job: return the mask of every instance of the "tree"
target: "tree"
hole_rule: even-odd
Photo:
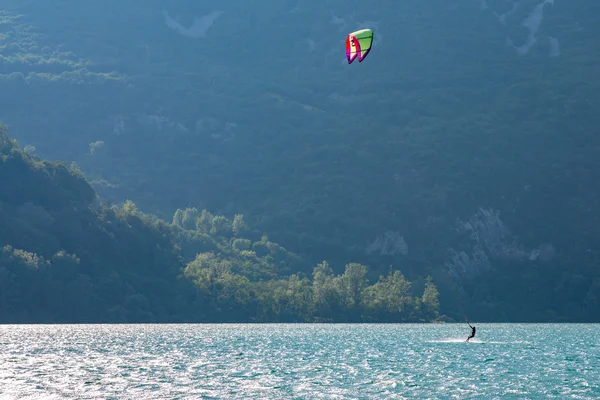
[[[427,276],[424,292],[422,298],[422,302],[425,309],[426,315],[431,318],[436,318],[439,314],[439,293],[437,288],[433,282],[432,276]]]
[[[247,231],[247,226],[244,221],[244,218],[242,214],[236,214],[233,221],[232,225],[232,229],[235,235],[238,236],[242,234]]]
[[[351,263],[346,265],[346,269],[342,277],[342,281],[345,293],[346,306],[351,309],[358,307],[361,302],[362,293],[367,284],[366,276],[367,270],[366,266],[358,263]]]
[[[405,278],[400,271],[391,272],[386,276],[381,276],[376,284],[365,289],[364,294],[364,302],[365,308],[372,317],[387,321],[404,321],[412,319],[413,304],[413,300],[410,296],[410,292],[411,284]]]
[[[331,319],[335,317],[336,313],[339,314],[343,306],[343,289],[340,276],[335,276],[332,269],[326,261],[324,261],[316,266],[313,271],[313,306],[315,315],[321,319]]]

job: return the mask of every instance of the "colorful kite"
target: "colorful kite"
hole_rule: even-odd
[[[373,40],[373,33],[371,29],[363,29],[358,31],[351,33],[347,36],[346,43],[346,51],[348,62],[350,65],[358,55],[359,62],[362,62],[366,57],[369,52],[370,52]]]

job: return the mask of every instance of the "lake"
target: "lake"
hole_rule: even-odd
[[[529,398],[584,399],[600,398],[600,324],[483,324],[471,323],[477,326],[477,337],[466,344],[470,329],[466,324],[272,324],[113,325],[0,325],[0,399],[308,399],[409,399]]]

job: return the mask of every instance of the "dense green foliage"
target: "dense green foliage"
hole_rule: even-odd
[[[338,276],[354,261],[371,266],[368,276],[373,283],[392,266],[401,270],[419,293],[431,274],[440,292],[441,311],[452,317],[499,321],[600,321],[599,218],[600,139],[596,133],[600,124],[599,26],[600,3],[587,0],[453,1],[264,0],[260,2],[167,0],[82,2],[74,0],[4,0],[1,25],[0,118],[11,124],[15,137],[45,158],[76,161],[103,200],[122,203],[126,198],[165,220],[184,207],[207,209],[219,215],[243,214],[249,224],[307,261],[282,274],[298,272],[311,277],[313,266],[326,258]],[[375,45],[366,62],[348,66],[344,58],[344,34],[364,26],[374,27]]]
[[[194,209],[177,210],[171,224],[142,213],[131,200],[113,208],[96,202],[96,195],[80,172],[63,164],[40,160],[21,150],[15,141],[9,139],[6,127],[0,125],[0,279],[0,322],[178,322],[201,321],[216,322],[239,321],[268,322],[331,321],[427,321],[438,318],[438,294],[434,283],[428,281],[422,296],[414,297],[409,283],[399,271],[394,271],[369,287],[366,267],[355,263],[347,265],[344,275],[336,276],[325,261],[314,268],[314,278],[291,273],[302,268],[302,259],[274,242],[249,230],[241,214],[230,219]]]

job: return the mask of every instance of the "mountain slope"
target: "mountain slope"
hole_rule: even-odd
[[[452,309],[469,308],[481,318],[508,318],[522,303],[534,303],[522,318],[558,318],[566,315],[571,296],[578,305],[594,287],[596,250],[593,244],[598,236],[597,204],[599,99],[597,27],[593,18],[600,10],[594,2],[554,0],[434,2],[380,2],[376,4],[354,1],[266,1],[256,4],[233,2],[150,1],[139,4],[108,2],[101,7],[62,0],[55,9],[41,1],[13,2],[7,11],[24,14],[50,47],[63,46],[89,61],[88,70],[116,77],[111,81],[81,84],[60,80],[39,84],[9,81],[27,103],[10,101],[0,116],[14,126],[17,137],[47,157],[74,160],[91,178],[101,197],[117,201],[130,197],[141,207],[164,216],[190,205],[229,215],[242,212],[250,222],[278,242],[316,261],[326,257],[339,273],[348,261],[359,260],[383,271],[392,263],[413,280],[431,273],[445,283],[441,303]],[[376,42],[366,62],[348,66],[344,60],[344,34],[362,26],[374,27]],[[537,284],[545,273],[552,275],[540,291],[512,299],[507,287]],[[562,293],[550,307],[558,316],[548,317],[539,298],[557,290]],[[578,318],[590,318],[595,314],[582,309]],[[578,275],[591,279],[581,285]],[[506,274],[507,282],[492,279]]]

